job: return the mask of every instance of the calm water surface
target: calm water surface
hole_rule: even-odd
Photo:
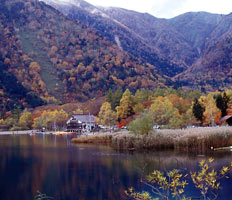
[[[115,151],[109,147],[102,146],[80,145],[73,145],[69,142],[71,138],[56,136],[35,136],[23,135],[19,136],[15,135],[9,135],[5,136],[0,136],[0,200],[32,200],[38,191],[45,193],[55,199],[62,200],[70,200],[74,199],[83,200],[112,200],[125,199],[124,190],[132,186],[139,190],[147,189],[139,180],[145,167],[145,173],[149,173],[154,169],[162,169],[167,170],[175,168],[186,168],[188,171],[197,169],[198,162],[211,156],[215,158],[215,167],[218,168],[224,165],[228,165],[232,158],[232,152],[220,152],[216,154],[207,155],[190,153],[164,152],[134,153],[122,153]],[[232,177],[222,182],[223,189],[220,193],[220,199],[232,199]],[[196,191],[191,183],[186,190],[187,194],[192,195],[197,195]]]

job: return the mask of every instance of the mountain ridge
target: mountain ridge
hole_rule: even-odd
[[[170,19],[160,19],[148,14],[124,9],[111,7],[109,8],[98,7],[109,16],[123,24],[141,36],[145,42],[149,41],[148,47],[153,45],[156,53],[160,57],[169,60],[172,64],[176,64],[178,69],[176,74],[174,75],[166,68],[168,77],[170,77],[172,81],[176,82],[177,87],[180,86],[184,86],[196,88],[198,87],[206,91],[210,90],[210,91],[218,89],[222,90],[228,88],[232,82],[231,77],[231,68],[230,49],[227,48],[227,51],[220,49],[224,46],[229,47],[225,44],[231,39],[231,27],[232,21],[230,20],[231,14],[226,15],[218,14],[214,14],[206,12],[191,12],[180,15]],[[221,75],[217,75],[219,71]]]
[[[75,21],[64,15],[54,8],[40,1],[32,0],[20,1],[22,0],[16,0],[12,1],[5,1],[0,5],[0,9],[5,11],[0,14],[0,25],[4,27],[1,32],[7,40],[8,49],[4,49],[5,43],[0,48],[0,52],[3,52],[5,57],[9,57],[10,69],[22,83],[25,87],[30,88],[46,100],[50,100],[54,98],[62,102],[77,101],[104,95],[109,88],[116,89],[117,87],[128,88],[135,90],[140,87],[150,88],[154,88],[158,86],[165,86],[166,79],[164,75],[159,75],[157,66],[142,62],[128,53],[123,51],[111,42],[93,30],[87,27],[79,21]],[[17,67],[12,66],[17,63]]]
[[[79,20],[86,24],[89,27],[94,29],[111,41],[117,45],[115,38],[120,42],[120,48],[145,62],[155,65],[158,63],[154,62],[154,57],[166,61],[164,62],[170,64],[165,66],[160,65],[159,73],[163,74],[176,82],[177,87],[183,85],[182,81],[179,82],[181,75],[187,73],[203,59],[208,44],[211,39],[211,35],[219,26],[221,22],[227,15],[214,14],[206,12],[191,12],[180,15],[170,19],[160,19],[146,13],[138,13],[138,12],[121,8],[108,7],[106,8],[97,6],[97,8],[93,6],[94,9],[99,9],[104,13],[104,17],[90,13],[83,7],[77,10],[74,7],[69,13],[66,9],[66,15],[75,20]],[[114,24],[115,20],[124,26],[119,27]],[[85,12],[84,17],[77,14],[84,10]],[[62,5],[61,7],[55,7],[62,12],[63,10]],[[87,16],[92,19],[86,20],[85,18]],[[107,22],[102,18],[107,18]],[[129,29],[130,33],[125,31]],[[106,29],[109,25],[110,29]]]
[[[176,73],[175,70],[178,66],[170,62],[163,56],[158,56],[157,51],[155,48],[147,44],[139,35],[129,28],[127,27],[116,19],[112,19],[109,17],[103,17],[97,14],[94,14],[87,9],[81,8],[78,3],[78,6],[66,4],[65,5],[61,4],[54,3],[54,1],[46,0],[46,2],[60,11],[67,16],[75,20],[81,21],[84,24],[93,29],[105,37],[116,45],[118,45],[116,41],[115,42],[115,37],[118,38],[121,44],[121,48],[128,53],[140,59],[144,62],[147,62],[153,65],[159,65],[161,60],[161,65],[170,65],[169,70],[159,68],[160,72],[166,75],[171,74],[173,77]],[[82,2],[84,1],[77,0],[74,2]],[[92,7],[92,9],[97,9],[96,7]],[[182,70],[178,70],[178,72]],[[174,68],[174,70],[171,69]]]
[[[178,87],[199,88],[205,91],[229,88],[232,82],[232,53],[232,15],[219,15],[202,12],[198,13],[186,13],[171,19],[160,19],[146,13],[139,13],[125,9],[96,7],[82,0],[76,0],[71,4],[58,4],[50,0],[43,1],[31,0],[2,0],[0,7],[0,34],[2,39],[0,43],[0,53],[3,58],[3,62],[9,65],[8,72],[13,74],[21,85],[41,97],[44,101],[60,103],[76,101],[84,101],[88,99],[104,95],[109,88],[115,90],[119,87],[128,88],[132,91],[142,87],[152,89],[169,86]]]

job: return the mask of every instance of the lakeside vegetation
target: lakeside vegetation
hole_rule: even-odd
[[[171,128],[169,129],[184,128],[191,125],[204,126],[209,126],[220,125],[223,123],[219,120],[226,115],[232,113],[232,91],[228,90],[223,92],[218,92],[218,91],[205,94],[200,92],[199,90],[191,91],[180,89],[176,90],[172,88],[164,89],[158,88],[153,91],[146,89],[137,90],[134,94],[127,89],[123,94],[120,90],[113,92],[111,90],[107,93],[105,102],[100,109],[99,117],[102,124],[110,126],[113,122],[118,122],[119,128],[128,125],[131,121],[136,120],[140,123],[140,120],[144,120],[148,114],[153,121],[153,125],[158,125],[163,128]],[[136,122],[132,125],[136,126]],[[113,113],[110,116],[109,113]],[[152,124],[149,121],[148,124]]]
[[[76,144],[82,143],[101,144],[105,144],[110,145],[114,148],[120,150],[165,150],[169,149],[189,151],[194,151],[203,152],[212,150],[218,148],[232,145],[232,131],[230,127],[206,127],[204,128],[198,128],[180,129],[170,130],[166,129],[162,130],[157,130],[152,133],[148,135],[141,135],[135,134],[125,131],[110,133],[109,132],[96,134],[92,135],[81,135],[80,137],[72,139],[72,142]]]
[[[154,90],[144,89],[137,89],[134,93],[127,89],[123,92],[122,89],[113,90],[109,90],[105,97],[93,99],[82,103],[77,102],[60,105],[56,104],[50,104],[39,107],[33,108],[19,106],[12,110],[8,111],[4,109],[0,109],[1,118],[0,119],[0,130],[27,130],[32,128],[37,129],[45,128],[52,131],[57,130],[64,131],[66,128],[66,122],[72,114],[86,114],[90,113],[96,116],[97,124],[107,127],[117,126],[119,128],[128,127],[130,131],[140,134],[148,134],[152,130],[154,125],[159,128],[166,129],[172,129],[185,128],[191,126],[210,126],[221,125],[227,122],[219,120],[224,116],[232,113],[232,90],[220,92],[217,91],[205,94],[197,90],[193,91],[189,90],[169,88],[158,88]]]

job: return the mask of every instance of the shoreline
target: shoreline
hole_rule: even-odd
[[[137,135],[126,131],[111,133],[100,133],[90,136],[86,135],[82,135],[76,138],[72,138],[72,143],[77,144],[85,143],[94,144],[107,144],[111,145],[114,149],[123,150],[167,150],[169,149],[187,151],[192,151],[203,152],[215,150],[222,147],[227,147],[232,146],[232,127],[204,127],[206,128],[198,127],[200,128],[180,129],[168,129],[158,130],[148,135]]]
[[[0,135],[21,135],[32,134],[30,133],[35,132],[35,130],[26,130],[22,131],[0,131]]]

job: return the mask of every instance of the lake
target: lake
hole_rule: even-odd
[[[70,200],[74,199],[83,200],[111,200],[126,199],[124,191],[133,185],[138,191],[148,189],[139,181],[143,171],[147,174],[154,169],[167,170],[175,168],[179,168],[193,171],[197,169],[198,162],[211,156],[215,158],[214,167],[218,168],[224,165],[228,165],[232,159],[232,152],[215,152],[206,155],[194,153],[166,152],[121,152],[115,151],[110,147],[98,145],[75,145],[71,144],[71,138],[63,136],[41,135],[37,136],[21,135],[2,135],[0,138],[0,199],[9,200],[32,200],[37,193],[39,191],[59,200]],[[232,178],[222,180],[222,189],[219,195],[219,199],[232,199]],[[186,187],[187,196],[192,195],[199,195],[191,184]]]

